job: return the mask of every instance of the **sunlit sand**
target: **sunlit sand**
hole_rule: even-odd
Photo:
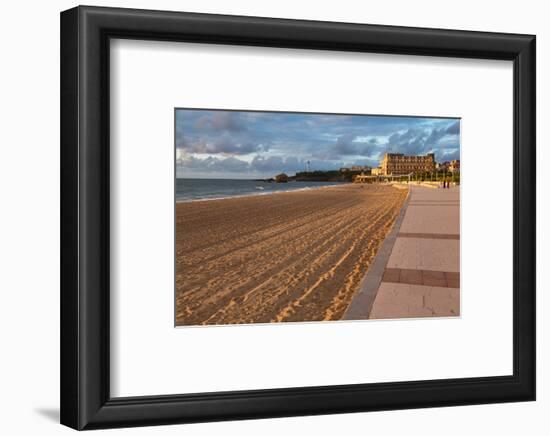
[[[334,320],[341,319],[369,265],[393,223],[407,195],[407,190],[385,185],[368,185],[344,184],[339,187],[199,202],[176,203],[176,325],[183,325],[287,322],[291,321]]]

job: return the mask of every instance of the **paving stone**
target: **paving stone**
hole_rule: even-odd
[[[401,238],[398,237],[395,243],[387,265],[388,268],[417,269],[439,271],[459,272],[460,260],[459,255],[460,245],[460,241],[456,240],[429,239]]]
[[[371,319],[413,318],[422,317],[447,317],[460,315],[460,294],[459,289],[442,287],[415,285],[410,285],[399,283],[382,283],[379,289],[369,317]]]
[[[388,268],[386,268],[383,275],[382,280],[384,282],[393,282],[398,283],[400,280],[400,269]]]
[[[429,189],[412,185],[410,199],[389,258],[370,313],[369,318],[378,319],[460,316],[460,189]]]

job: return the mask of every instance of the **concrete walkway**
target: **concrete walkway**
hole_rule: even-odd
[[[440,189],[411,185],[411,190],[402,219],[397,220],[391,233],[372,265],[344,317],[346,319],[375,319],[456,316],[460,315],[460,275],[459,271],[460,261],[460,188]]]

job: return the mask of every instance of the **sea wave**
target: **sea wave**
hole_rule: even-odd
[[[342,183],[333,183],[335,184],[320,186],[310,186],[297,188],[287,189],[282,189],[274,191],[250,192],[239,194],[216,195],[210,196],[204,196],[196,198],[184,198],[176,199],[176,203],[200,202],[207,201],[212,201],[225,200],[235,198],[239,198],[257,196],[266,196],[275,194],[295,192],[323,189],[328,188],[332,188],[341,184]]]

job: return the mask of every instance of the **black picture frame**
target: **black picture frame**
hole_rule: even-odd
[[[76,429],[86,429],[352,412],[535,400],[535,35],[526,35],[415,28],[173,12],[106,8],[80,6],[61,13],[61,423]],[[308,49],[513,60],[514,127],[513,150],[513,375],[504,376],[328,386],[120,398],[111,398],[109,391],[109,240],[109,42],[111,38],[175,41]]]

